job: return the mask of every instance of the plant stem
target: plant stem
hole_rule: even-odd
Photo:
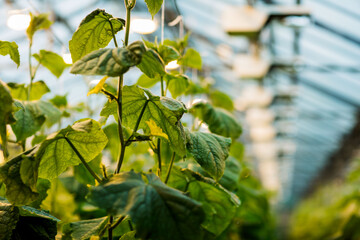
[[[131,9],[135,6],[129,6],[128,1],[129,0],[125,0],[126,13],[126,17],[125,36],[124,45],[127,46],[128,44],[130,29],[130,25]]]
[[[109,219],[109,225],[110,227],[108,229],[108,240],[112,240],[113,239],[112,232],[113,228],[111,228],[111,226],[113,223],[113,216],[110,216]]]
[[[109,21],[111,29],[114,42],[115,47],[118,48],[118,46],[114,31],[113,26],[110,18]]]
[[[125,216],[120,217],[117,221],[116,219],[115,223],[114,223],[108,228],[111,229],[115,229],[125,218]]]
[[[176,155],[174,151],[173,153],[169,167],[167,173],[166,178],[164,182],[166,185],[168,181],[171,173],[172,168],[175,158]]]
[[[161,78],[161,96],[165,96],[166,95],[164,89],[164,80],[162,75]]]
[[[158,164],[158,174],[159,178],[161,174],[161,167],[162,163],[161,156],[161,140],[162,139],[158,138],[157,144],[157,148]]]
[[[33,79],[32,67],[31,58],[32,53],[31,52],[32,43],[30,41],[29,46],[29,57],[28,62],[29,60],[29,66],[30,80],[30,84],[28,90],[28,94],[27,98],[28,102],[30,100],[30,96],[31,90]]]
[[[91,168],[79,152],[73,144],[69,139],[65,137],[65,139],[74,151],[86,168],[89,172],[94,178],[96,180],[97,180],[100,184],[102,180],[101,179]]]
[[[118,127],[120,143],[119,150],[119,155],[117,163],[117,167],[115,171],[115,174],[119,173],[124,159],[126,146],[123,133],[122,126],[122,100],[123,80],[123,75],[121,75],[120,77],[119,75],[118,88],[117,102],[118,104]],[[126,21],[125,34],[125,38],[124,45],[127,46],[128,44],[129,35],[130,29],[130,22],[131,10],[134,6],[129,6],[128,1],[129,0],[124,0],[126,9]],[[114,38],[114,33],[113,36]]]
[[[149,101],[150,100],[147,100],[144,105],[140,113],[139,118],[138,118],[136,123],[132,134],[128,139],[125,144],[127,146],[130,141],[131,143],[132,138],[133,140],[134,135],[137,131],[143,115],[147,106],[147,105]]]
[[[125,150],[126,146],[123,133],[122,124],[122,96],[123,80],[123,76],[122,74],[119,78],[118,85],[118,97],[117,95],[118,110],[117,114],[118,118],[118,129],[119,137],[120,141],[118,162],[117,167],[115,173],[119,173],[124,159],[125,154]]]

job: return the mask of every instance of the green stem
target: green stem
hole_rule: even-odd
[[[110,227],[108,229],[108,240],[112,240],[113,239],[113,235],[112,232],[113,228],[111,228],[111,226],[113,223],[113,216],[110,216],[109,219],[109,225]]]
[[[171,174],[172,167],[175,159],[176,154],[175,153],[174,151],[173,153],[169,167],[167,173],[166,178],[164,183],[167,184],[168,181]]]
[[[114,42],[115,47],[118,48],[118,46],[114,31],[113,26],[111,20],[113,19],[109,19],[109,21],[111,29]]]
[[[127,46],[128,44],[130,29],[130,24],[131,10],[133,7],[134,6],[129,6],[128,2],[129,1],[125,0],[126,12],[126,17],[125,36],[124,45]]]
[[[125,218],[125,216],[123,216],[121,217],[112,224],[109,228],[110,229],[115,229]]]
[[[161,142],[160,138],[158,138],[157,147],[158,164],[158,175],[160,178],[161,174],[161,167],[162,163],[161,156]]]
[[[127,146],[130,141],[131,143],[132,138],[133,140],[134,135],[137,131],[143,115],[148,104],[149,100],[147,100],[144,105],[140,113],[139,118],[138,118],[136,123],[132,134],[128,139],[129,140],[127,140],[125,145]]]
[[[29,64],[29,68],[30,80],[30,84],[28,90],[28,94],[27,98],[28,102],[30,100],[30,96],[31,90],[33,79],[32,67],[31,56],[32,55],[31,50],[32,44],[30,41],[29,46],[29,60],[28,58]]]
[[[101,179],[91,168],[79,152],[73,144],[69,139],[65,137],[65,139],[76,154],[84,165],[89,172],[94,178],[95,179],[96,179],[100,184],[102,180]]]
[[[124,160],[125,155],[126,145],[124,138],[122,127],[122,100],[123,80],[123,76],[122,74],[119,78],[118,85],[118,94],[117,98],[118,108],[118,127],[120,143],[119,150],[119,156],[117,162],[117,167],[115,171],[115,174],[119,173],[121,169],[122,164]],[[127,46],[128,44],[129,35],[130,29],[130,19],[131,9],[134,7],[129,7],[128,0],[123,0],[125,1],[126,13],[127,18],[126,21],[125,38],[124,45]]]
[[[164,83],[163,76],[161,76],[161,96],[165,96],[166,95],[164,89]]]
[[[119,173],[124,159],[125,154],[125,150],[126,146],[123,133],[122,124],[122,100],[123,76],[122,74],[119,78],[118,85],[118,94],[117,98],[118,108],[117,114],[118,118],[118,132],[120,141],[119,150],[119,154],[117,167],[115,173]]]

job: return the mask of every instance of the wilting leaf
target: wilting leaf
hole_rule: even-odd
[[[71,73],[75,74],[92,75],[96,75],[119,76],[123,74],[128,71],[130,67],[134,66],[140,63],[142,58],[143,53],[146,51],[143,42],[137,41],[126,47],[109,49],[109,48],[97,50],[90,53],[86,55],[74,63],[71,69]]]

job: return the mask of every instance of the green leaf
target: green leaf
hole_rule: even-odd
[[[231,112],[232,111],[234,110],[234,105],[232,99],[226,94],[220,91],[216,90],[210,92],[209,97],[213,105],[213,106],[222,108],[227,110]]]
[[[167,87],[169,90],[173,98],[176,98],[186,92],[187,89],[189,85],[189,80],[187,76],[182,74],[167,74],[165,77],[165,79],[167,83]]]
[[[209,133],[197,132],[191,132],[187,131],[187,148],[194,158],[201,166],[205,170],[215,179],[217,180],[221,178],[224,172],[225,166],[225,161],[229,154],[230,147],[231,143],[231,139],[227,138],[217,135]]]
[[[98,218],[89,220],[85,220],[81,221],[68,223],[63,226],[63,235],[62,239],[65,240],[81,240],[90,239],[93,235],[97,236],[106,226],[108,222],[108,217],[104,217],[102,218]]]
[[[48,19],[49,15],[49,14],[42,13],[44,14],[33,15],[31,12],[30,14],[31,20],[29,25],[26,31],[26,33],[30,41],[30,44],[32,44],[33,36],[34,35],[36,31],[43,29],[48,29],[52,24],[52,22]]]
[[[234,117],[230,113],[223,109],[217,108],[212,107],[209,103],[201,102],[194,104],[190,110],[191,113],[203,121],[209,126],[209,130],[213,133],[221,135],[226,137],[237,138],[241,135],[242,129],[240,125]]]
[[[45,67],[54,75],[58,78],[60,77],[65,69],[68,65],[64,62],[63,58],[57,54],[53,52],[45,50],[40,50],[40,54],[33,54],[33,57],[41,64]]]
[[[161,57],[163,60],[165,64],[165,65],[172,61],[176,60],[180,57],[180,53],[172,46],[167,46],[169,45],[160,44],[158,48],[158,52]]]
[[[74,175],[77,180],[81,183],[85,185],[89,184],[94,185],[95,185],[95,181],[94,177],[90,174],[84,165],[84,164],[81,163],[80,165],[74,166]],[[88,164],[93,171],[98,175],[101,175],[101,166],[102,156],[100,153],[99,155],[89,162]]]
[[[47,192],[50,189],[51,185],[50,181],[46,180],[48,179],[43,179],[39,178],[36,185],[36,192],[40,193],[39,194],[37,200],[36,200],[29,205],[30,206],[37,209],[40,209],[41,207],[42,202],[46,199],[48,195]]]
[[[163,61],[157,52],[152,49],[148,49],[142,56],[142,58],[141,63],[136,66],[145,74],[150,78],[154,78],[159,76],[163,76],[165,73],[165,66]]]
[[[13,100],[7,87],[5,83],[0,80],[0,103],[1,101],[0,108],[0,138],[2,142],[4,147],[3,149],[5,150],[4,153],[5,157],[7,157],[7,134],[6,125],[15,122],[15,120],[13,114],[13,109],[12,105],[14,101]]]
[[[87,96],[91,95],[92,94],[96,94],[100,92],[102,90],[106,80],[107,80],[108,76],[106,76],[102,78],[95,87],[88,92]]]
[[[19,100],[24,101],[28,100],[27,96],[28,96],[28,93],[29,87],[24,84],[10,83],[7,84],[10,89],[12,97]],[[51,91],[50,90],[44,81],[36,81],[38,82],[33,82],[32,85],[30,94],[30,98],[29,100],[37,100],[41,99],[42,96],[47,93]]]
[[[200,202],[203,204],[203,208],[205,212],[206,218],[202,225],[207,230],[217,236],[225,230],[231,222],[240,204],[240,201],[236,195],[228,191],[211,179],[203,177],[203,176],[188,169],[181,169],[174,165],[168,184],[182,191],[188,192],[191,198]]]
[[[188,48],[184,56],[179,60],[179,64],[185,66],[192,68],[199,69],[199,71],[202,67],[202,60],[200,54],[195,50],[191,48]]]
[[[99,155],[105,146],[106,146],[107,140],[106,136],[102,130],[99,123],[91,119],[83,119],[74,123],[73,126],[69,126],[56,134],[54,134],[42,143],[37,155],[37,158],[41,159],[39,170],[39,177],[51,180],[59,175],[70,166],[80,164],[81,161],[66,139],[70,141],[81,155],[87,163],[89,162]]]
[[[142,74],[139,79],[138,78],[137,85],[138,85],[145,88],[149,88],[153,87],[156,83],[160,81],[160,77],[151,78],[144,74]]]
[[[153,174],[145,174],[147,183],[142,179],[141,175],[132,171],[130,172],[123,172],[114,176],[106,183],[96,187],[91,188],[88,198],[97,206],[106,209],[108,213],[124,215],[129,214],[136,227],[137,235],[141,238],[148,238],[161,240],[200,239],[201,230],[199,231],[200,225],[204,219],[204,213],[200,204],[196,201],[188,197],[181,192],[165,185],[158,177]]]
[[[39,131],[46,119],[43,113],[36,110],[31,102],[24,102],[24,109],[21,109],[15,113],[15,117],[16,121],[15,123],[11,125],[13,131],[16,137],[17,141],[18,142],[22,141],[27,138],[33,135],[38,131]]]
[[[133,240],[140,239],[135,237],[136,235],[136,231],[132,231],[130,232],[129,232],[123,235],[119,240]]]
[[[9,55],[10,55],[10,57],[17,65],[18,68],[20,64],[20,57],[18,49],[18,45],[14,42],[2,41],[0,41],[0,54],[4,56]]]
[[[96,9],[84,18],[76,31],[69,42],[69,46],[72,58],[73,63],[74,63],[81,58],[86,55],[95,50],[106,47],[109,43],[113,37],[112,30],[114,31],[114,34],[123,29],[125,22],[125,20],[118,18],[113,18],[113,16],[100,9]]]
[[[92,75],[96,75],[119,76],[123,74],[128,71],[130,67],[134,66],[140,63],[142,58],[143,53],[146,51],[143,42],[137,41],[124,48],[102,49],[94,51],[86,55],[74,63],[70,71],[71,73],[75,74]]]
[[[27,206],[22,206],[24,207],[19,208],[20,217],[15,230],[13,232],[13,239],[36,239],[53,240],[57,234],[57,222],[61,220],[54,217],[46,212],[35,209]]]
[[[163,3],[163,0],[145,0],[145,2],[147,5],[149,11],[153,18],[156,14],[156,13],[160,10]]]
[[[226,160],[226,165],[225,169],[224,174],[222,177],[219,182],[223,187],[231,191],[235,191],[237,187],[237,185],[239,181],[242,168],[241,165],[237,159],[231,156]]]
[[[56,95],[51,99],[49,100],[53,105],[59,108],[64,107],[68,106],[67,105],[67,95]]]
[[[6,202],[0,201],[0,240],[6,240],[11,239],[12,233],[15,228],[17,223],[19,219],[19,212],[18,208]]]
[[[140,113],[145,104],[147,104],[140,122],[139,129],[144,129],[145,133],[150,133],[149,126],[145,123],[151,119],[163,130],[163,131],[168,137],[171,148],[180,156],[184,156],[186,154],[185,143],[185,138],[182,126],[180,122],[182,115],[186,112],[186,108],[182,102],[170,98],[164,97],[154,96],[149,90],[143,89],[136,86],[124,86],[123,95],[123,124],[131,129],[134,129],[136,122],[140,115]],[[116,115],[116,112],[112,113]]]
[[[6,196],[10,203],[17,205],[23,205],[28,204],[36,200],[39,194],[36,191],[36,185],[38,174],[39,161],[33,157],[37,149],[32,149],[28,151],[21,154],[7,162],[0,167],[0,180],[5,183],[6,187]]]

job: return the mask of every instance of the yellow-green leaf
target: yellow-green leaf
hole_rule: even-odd
[[[100,92],[104,85],[106,80],[107,80],[108,76],[104,76],[106,77],[103,77],[95,87],[88,92],[87,96],[91,95],[92,94],[96,94]]]
[[[29,26],[26,31],[26,32],[31,44],[32,44],[33,36],[34,35],[36,31],[43,29],[48,29],[52,24],[52,22],[48,19],[49,15],[49,14],[44,13],[42,14],[34,15],[31,13],[30,12],[31,20]]]
[[[18,45],[14,42],[2,41],[0,41],[0,54],[4,56],[9,55],[10,55],[10,57],[17,65],[18,68],[20,64],[20,57],[18,49]]]
[[[147,121],[146,122],[149,127],[150,131],[150,133],[153,137],[154,136],[162,137],[168,140],[168,138],[167,134],[164,133],[160,127],[158,127],[153,119],[151,119]]]

